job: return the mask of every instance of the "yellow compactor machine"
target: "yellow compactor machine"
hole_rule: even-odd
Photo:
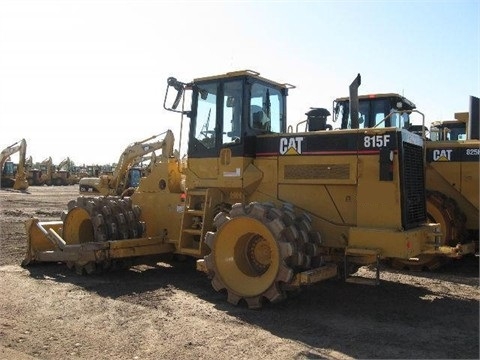
[[[70,201],[61,221],[42,222],[32,219],[27,222],[28,248],[24,264],[45,261],[61,261],[81,272],[93,272],[110,268],[119,260],[166,254],[186,255],[197,259],[197,268],[208,275],[215,290],[226,290],[230,304],[244,302],[251,308],[259,308],[264,301],[277,302],[299,288],[342,275],[350,282],[357,266],[377,263],[382,258],[410,258],[417,255],[441,253],[455,255],[463,249],[445,245],[439,225],[427,222],[425,182],[424,143],[420,136],[397,128],[294,132],[287,128],[286,101],[288,92],[294,86],[269,80],[254,71],[248,70],[201,78],[185,84],[169,77],[164,103],[164,108],[178,113],[183,122],[188,119],[190,129],[186,163],[173,155],[173,148],[165,149],[169,156],[161,156],[131,196],[81,197]],[[359,76],[351,85],[353,94],[360,83]]]
[[[454,113],[455,120],[436,121],[432,122],[429,132],[429,140],[426,145],[427,157],[426,179],[428,192],[427,203],[431,218],[444,225],[444,232],[447,240],[451,245],[474,241],[478,254],[479,234],[479,193],[480,187],[479,183],[480,167],[480,103],[478,97],[470,96],[470,108],[469,112]]]
[[[379,129],[389,126],[403,128],[420,135],[426,140],[425,147],[427,213],[429,221],[441,224],[446,245],[468,247],[478,252],[479,234],[479,182],[480,136],[479,97],[470,96],[469,112],[455,113],[455,120],[437,121],[432,122],[430,128],[426,128],[424,124],[412,124],[411,114],[416,112],[420,114],[413,102],[398,94],[387,93],[385,94],[372,94],[359,96],[359,121],[355,123],[351,121],[349,114],[349,97],[335,99],[333,108],[334,121],[340,129],[358,128],[362,129],[371,128]],[[410,261],[395,261],[393,265],[417,269],[438,267],[442,262],[442,258],[435,256],[413,257]]]

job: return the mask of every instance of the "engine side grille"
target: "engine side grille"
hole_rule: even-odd
[[[285,179],[350,179],[350,164],[331,164],[315,165],[311,165],[289,165],[285,166],[285,170],[284,175]]]
[[[417,226],[425,222],[427,218],[426,211],[425,178],[423,159],[423,147],[406,142],[403,142],[402,161],[403,164],[401,173],[402,177],[403,203],[402,216],[403,228],[409,229]]]

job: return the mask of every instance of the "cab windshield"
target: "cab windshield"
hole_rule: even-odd
[[[202,149],[210,149],[241,144],[247,134],[280,133],[285,127],[285,112],[284,95],[281,90],[260,82],[254,82],[250,84],[242,79],[228,79],[198,84],[196,90],[196,108],[192,131],[193,137],[192,141],[200,143]]]

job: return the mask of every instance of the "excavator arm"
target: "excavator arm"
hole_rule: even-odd
[[[70,157],[68,157],[63,160],[57,165],[57,170],[62,170],[65,166],[65,170],[70,170],[71,165],[70,167],[71,162],[69,158]]]
[[[17,169],[15,181],[14,185],[14,189],[19,190],[26,190],[28,187],[27,175],[26,162],[26,142],[23,138],[20,143],[19,155],[19,159]]]

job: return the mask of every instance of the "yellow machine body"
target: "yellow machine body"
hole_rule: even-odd
[[[426,187],[430,191],[428,200],[429,212],[434,220],[439,222],[447,235],[447,241],[452,245],[459,242],[475,241],[478,252],[479,232],[479,199],[480,149],[479,130],[480,120],[479,115],[480,107],[478,98],[471,96],[470,101],[470,112],[456,113],[455,120],[437,121],[433,122],[430,131],[431,141],[426,142]]]
[[[427,152],[432,153],[432,160],[426,168],[427,174],[427,188],[439,191],[451,198],[455,199],[458,205],[466,215],[467,219],[467,228],[478,230],[479,206],[479,163],[477,160],[480,150],[480,141],[476,140],[468,140],[470,141],[442,142],[432,142],[427,143]],[[472,161],[456,161],[452,156],[454,152],[465,154],[465,158],[472,157]]]
[[[403,128],[420,135],[425,139],[425,156],[427,208],[428,221],[441,224],[444,241],[449,246],[478,247],[479,233],[479,203],[480,123],[479,115],[480,109],[479,98],[470,96],[470,112],[455,113],[455,120],[433,121],[429,129],[425,127],[424,116],[411,101],[398,94],[388,93],[386,94],[372,94],[359,96],[359,116],[362,120],[359,125],[362,128],[382,128],[386,126],[395,126],[399,128]],[[349,128],[351,122],[348,112],[350,99],[345,97],[334,100],[334,121],[340,121],[342,129]],[[411,123],[410,115],[415,112],[420,113],[424,120],[422,125],[415,125]],[[422,267],[427,262],[421,262]]]

